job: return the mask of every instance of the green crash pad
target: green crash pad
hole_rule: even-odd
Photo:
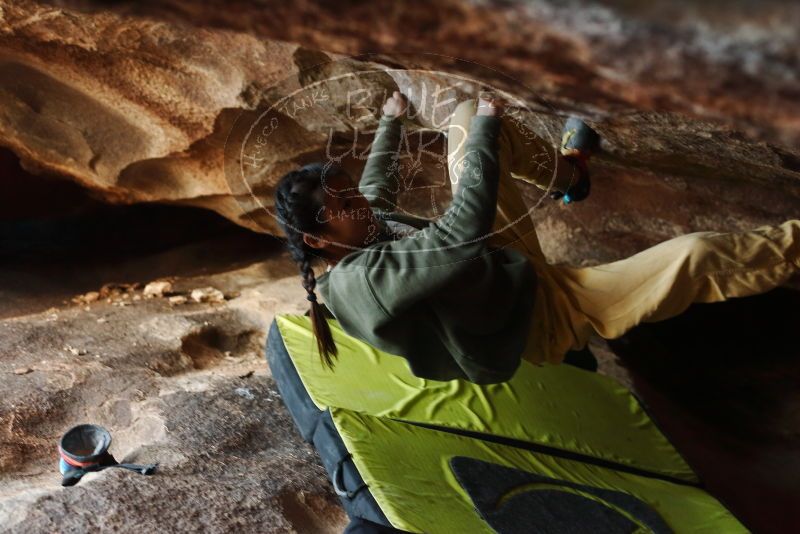
[[[518,470],[523,473],[563,482],[557,491],[596,501],[604,499],[583,488],[622,492],[652,508],[668,528],[678,532],[747,532],[732,515],[710,495],[694,485],[698,483],[696,475],[650,419],[631,392],[612,379],[565,365],[536,366],[524,361],[512,380],[501,384],[479,385],[459,380],[440,382],[422,379],[412,375],[404,358],[387,354],[345,333],[334,319],[329,321],[339,353],[333,372],[321,365],[308,316],[280,315],[275,318],[285,347],[311,400],[321,410],[330,410],[336,427],[368,489],[392,526],[412,532],[491,532],[486,510],[476,510],[473,500],[454,474],[451,462],[460,457]],[[644,531],[657,531],[623,510],[613,509]]]
[[[492,529],[477,515],[469,497],[454,476],[449,464],[452,457],[468,457],[543,475],[562,481],[575,482],[597,488],[618,490],[631,495],[652,506],[673,532],[729,533],[746,532],[731,514],[706,492],[700,489],[631,474],[475,439],[345,410],[333,409],[332,414],[335,425],[353,458],[354,463],[385,515],[395,527],[412,532],[446,533],[450,532],[491,533]]]

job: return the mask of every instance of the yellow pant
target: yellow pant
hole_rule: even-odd
[[[694,232],[670,239],[622,260],[591,267],[574,268],[564,265],[548,264],[541,250],[531,216],[532,210],[523,201],[517,180],[522,180],[543,189],[567,183],[570,170],[555,148],[513,119],[503,116],[498,142],[500,174],[497,212],[491,244],[498,247],[511,246],[528,256],[539,276],[531,327],[524,358],[535,363],[560,363],[567,351],[584,348],[593,331],[607,339],[617,338],[640,322],[656,322],[680,314],[694,302],[714,302],[761,293],[779,286],[800,271],[800,219],[789,220],[777,226],[763,226],[744,232]],[[448,129],[448,163],[453,191],[457,189],[460,170],[458,164],[464,153],[464,144],[472,117],[476,111],[476,101],[471,99],[458,104]]]

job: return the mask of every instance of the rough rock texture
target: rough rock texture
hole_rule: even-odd
[[[555,144],[565,114],[583,115],[604,135],[603,152],[595,159],[591,199],[568,207],[548,200],[533,186],[525,190],[548,259],[582,266],[622,258],[672,236],[698,230],[735,231],[800,215],[800,7],[774,0],[569,1],[321,2],[56,1],[0,0],[0,491],[0,521],[9,531],[339,532],[345,520],[313,451],[296,437],[263,361],[264,332],[274,313],[303,311],[305,302],[296,269],[268,238],[241,230],[209,213],[216,212],[241,227],[274,234],[276,227],[268,212],[275,180],[298,164],[334,156],[358,176],[383,97],[396,88],[408,94],[417,113],[410,123],[402,206],[418,215],[436,216],[451,198],[441,160],[445,119],[455,102],[438,107],[430,97],[440,84],[448,98],[464,99],[486,84],[509,93],[526,124]],[[798,294],[786,291],[747,301],[694,308],[684,317],[637,329],[614,344],[593,338],[590,349],[601,357],[601,370],[637,387],[662,425],[721,498],[756,532],[797,532],[800,470],[796,345],[788,334],[798,318]],[[161,462],[161,474],[149,478],[113,471],[92,475],[70,490],[59,488],[54,444],[65,429],[84,420],[106,425],[115,437],[112,452],[119,458]],[[145,298],[143,284],[167,277],[173,286],[160,297]],[[222,291],[224,302],[193,302],[192,290],[209,287]],[[262,153],[247,126],[270,127],[278,123]],[[728,343],[714,343],[728,328],[740,333]],[[615,365],[621,355],[633,372]],[[255,153],[255,165],[238,167]]]
[[[171,293],[189,293],[192,289],[213,286],[227,294],[226,302],[215,304],[189,302],[175,306],[165,297],[145,298],[141,287],[99,292],[107,297],[88,303],[0,321],[2,380],[0,384],[0,516],[6,532],[86,532],[90,531],[161,532],[231,532],[340,532],[345,519],[314,450],[298,438],[263,359],[264,333],[276,310],[299,313],[302,291],[284,255],[219,275],[174,279]],[[160,462],[159,472],[149,478],[114,469],[86,476],[75,488],[61,489],[55,446],[62,431],[80,422],[92,422],[107,427],[113,436],[111,451],[117,459],[143,463]]]
[[[433,3],[422,0],[331,3],[319,0],[288,4],[267,2],[259,8],[244,0],[191,3],[181,0],[114,2],[117,12],[208,27],[242,30],[257,35],[299,43],[316,49],[345,54],[380,52],[396,59],[398,51],[430,53],[429,64],[459,69],[470,68],[453,62],[456,57],[488,65],[523,82],[544,96],[607,110],[633,108],[664,111],[679,111],[722,120],[760,137],[769,136],[794,146],[800,134],[798,87],[800,6],[778,0],[655,1],[644,4],[625,0],[443,1]],[[53,3],[91,8],[96,4],[89,0],[61,0]]]
[[[433,116],[424,95],[457,74],[468,78],[450,95],[458,100],[474,94],[481,83],[507,90],[528,108],[521,116],[530,127],[554,141],[565,112],[581,112],[606,137],[605,154],[597,160],[593,201],[565,209],[551,201],[538,204],[536,216],[544,235],[555,228],[570,237],[544,246],[554,260],[587,264],[619,258],[674,235],[697,230],[740,229],[784,220],[800,203],[800,118],[798,108],[796,7],[742,2],[736,12],[720,18],[714,8],[687,4],[681,12],[662,4],[638,10],[623,3],[561,7],[548,3],[506,3],[501,7],[454,2],[434,6],[413,3],[401,12],[377,2],[359,6],[306,3],[290,8],[276,5],[258,9],[238,2],[190,4],[176,2],[115,3],[115,12],[80,12],[26,2],[3,2],[0,29],[2,84],[0,92],[0,143],[19,156],[26,171],[54,173],[77,182],[102,201],[127,203],[154,201],[188,204],[211,209],[244,226],[275,233],[277,224],[268,214],[274,182],[296,164],[357,148],[341,162],[357,175],[384,95],[399,87],[422,112],[414,121],[427,134],[411,137],[412,150],[424,153],[413,175],[416,182],[434,187],[408,193],[407,206],[422,215],[440,214],[448,199],[446,179],[426,155],[441,153],[443,121]],[[305,113],[287,105],[271,112],[280,125],[270,139],[269,150],[243,181],[229,175],[239,162],[237,129],[295,90],[300,106],[320,86],[328,96]],[[355,114],[346,103],[355,90],[368,95]],[[367,50],[384,54],[352,59],[336,55]],[[529,186],[525,194],[536,205],[541,192]],[[92,11],[92,2],[65,2]],[[454,102],[436,112],[445,118]],[[361,21],[378,19],[378,28]]]

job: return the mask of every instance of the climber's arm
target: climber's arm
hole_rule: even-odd
[[[408,106],[407,97],[398,91],[394,91],[392,96],[384,103],[383,111],[359,186],[359,190],[368,200],[373,210],[379,212],[393,212],[397,206],[397,198],[400,188],[400,181],[397,154],[402,133],[401,118],[405,113]]]
[[[467,286],[477,281],[469,279],[475,272],[470,263],[490,253],[486,241],[493,228],[496,209],[499,174],[497,139],[500,127],[500,118],[491,116],[473,116],[464,156],[465,168],[461,177],[461,186],[444,215],[424,228],[399,240],[382,242],[367,248],[360,254],[345,257],[331,276],[331,286],[343,303],[354,294],[368,295],[384,310],[387,319],[446,286],[458,287],[459,279]]]

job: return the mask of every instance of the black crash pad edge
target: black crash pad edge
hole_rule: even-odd
[[[316,407],[304,386],[286,348],[276,321],[272,320],[266,343],[266,359],[283,401],[303,439],[314,446],[318,453],[329,478],[332,482],[341,463],[340,482],[344,489],[351,491],[361,487],[364,483],[360,474],[349,457],[349,452],[334,425],[329,410],[321,411]],[[347,532],[380,533],[402,533],[394,528],[385,516],[367,487],[356,492],[351,498],[340,495],[340,500],[345,511],[352,522]]]

